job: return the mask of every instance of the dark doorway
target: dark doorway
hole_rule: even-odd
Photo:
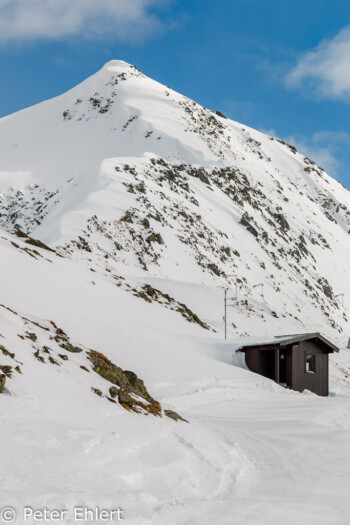
[[[287,353],[285,349],[281,349],[280,351],[279,349],[279,382],[287,384]]]
[[[274,380],[275,378],[275,350],[262,350],[264,351],[259,351],[259,357],[261,374],[266,377]]]

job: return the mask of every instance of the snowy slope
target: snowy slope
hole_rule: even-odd
[[[2,427],[1,435],[1,493],[4,504],[14,506],[20,515],[23,506],[67,509],[71,513],[76,505],[112,509],[121,506],[127,523],[187,524],[232,523],[232,515],[237,516],[237,523],[293,523],[296,519],[309,523],[344,523],[347,515],[349,458],[349,386],[343,373],[335,365],[332,371],[331,396],[326,399],[285,390],[267,379],[251,373],[232,359],[233,345],[157,304],[150,304],[117,286],[112,287],[104,277],[76,262],[35,247],[30,255],[26,243],[4,234],[0,240],[2,287],[1,328],[1,345],[15,357],[2,354],[1,365],[12,366],[12,377],[7,379],[7,392],[0,396]],[[102,352],[120,366],[134,371],[144,379],[151,395],[160,400],[163,408],[177,410],[190,424],[131,413],[92,392],[91,388],[99,389],[105,397],[110,385],[94,372],[85,354],[91,347]],[[57,333],[52,321],[84,352],[75,354],[61,349],[52,338]],[[336,356],[346,372],[350,364],[345,355]],[[190,294],[198,293],[197,286],[188,284]],[[249,331],[250,319],[245,319],[245,329]]]
[[[233,523],[345,523],[349,487],[349,354],[345,347],[349,334],[347,316],[350,282],[347,278],[350,220],[350,193],[293,147],[216,114],[152,80],[124,62],[114,61],[66,94],[0,120],[0,255],[1,286],[0,334],[5,353],[0,351],[0,366],[12,366],[12,377],[7,377],[5,395],[0,395],[1,417],[1,468],[0,490],[4,504],[70,508],[80,504],[110,508],[123,507],[126,522],[188,524]],[[342,347],[340,354],[332,357],[330,398],[287,391],[270,381],[250,373],[233,353],[240,336],[265,336],[318,330]],[[166,417],[134,413],[107,399],[111,384],[97,373],[88,356],[92,348],[123,369],[135,372],[164,410],[174,410],[190,422],[175,422]],[[237,280],[238,300],[230,299],[228,343],[223,341],[223,286],[235,297]],[[55,326],[60,328],[81,352],[65,352],[68,359],[60,357],[61,348]],[[19,229],[49,246],[53,251],[21,234]],[[264,283],[264,296],[254,285]],[[345,293],[344,307],[336,294]]]

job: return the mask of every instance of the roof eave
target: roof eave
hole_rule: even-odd
[[[243,352],[249,349],[266,349],[264,350],[275,349],[287,346],[291,344],[298,344],[304,341],[314,339],[318,340],[326,346],[330,353],[339,352],[339,348],[329,341],[319,333],[312,333],[302,336],[293,336],[288,339],[284,339],[280,341],[277,340],[272,342],[258,344],[246,345],[237,349]]]

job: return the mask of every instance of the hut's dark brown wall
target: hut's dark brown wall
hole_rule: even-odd
[[[253,349],[245,353],[245,357],[246,363],[247,365],[250,370],[256,373],[261,374],[260,364],[259,357],[259,351],[255,349]]]
[[[294,346],[292,351],[293,355],[292,362],[292,383],[291,385],[293,389],[302,392],[305,388],[321,396],[328,396],[328,353],[321,347],[313,341],[304,341],[295,346]],[[315,373],[306,372],[305,365],[305,357],[307,353],[315,356]]]

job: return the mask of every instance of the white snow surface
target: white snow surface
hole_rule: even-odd
[[[288,145],[210,111],[150,79],[125,62],[115,60],[68,93],[0,120],[0,272],[1,278],[0,343],[12,356],[0,349],[0,365],[14,367],[0,400],[0,507],[13,506],[18,512],[16,523],[23,525],[22,507],[69,509],[64,524],[75,523],[71,514],[75,505],[104,509],[122,508],[125,523],[182,525],[271,524],[343,525],[348,522],[348,496],[350,488],[350,365],[348,341],[350,194],[343,186]],[[341,349],[330,358],[330,396],[324,399],[308,392],[296,393],[249,371],[235,349],[252,340],[305,332],[321,332]],[[93,371],[84,351],[95,348],[123,369],[135,371],[164,409],[175,410],[190,423],[128,412],[122,407],[92,393],[92,388],[100,389],[105,397],[111,384]],[[75,354],[65,352],[56,344],[51,320],[84,352]],[[228,341],[223,341],[223,288],[228,287]],[[31,244],[13,233],[17,228],[52,247],[52,252]],[[185,318],[177,309],[184,303],[210,330]],[[142,299],[142,292],[151,287],[158,292],[149,301]],[[255,284],[264,283],[263,295]]]

